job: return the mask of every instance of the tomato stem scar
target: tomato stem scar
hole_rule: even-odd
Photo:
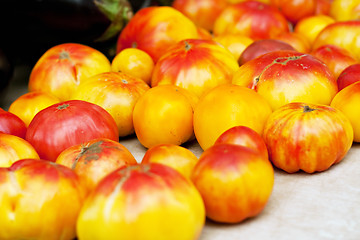
[[[311,108],[307,105],[306,104],[303,108],[303,111],[304,113],[309,112],[316,110],[316,109]]]
[[[58,110],[62,110],[67,108],[68,106],[69,108],[69,104],[62,104],[63,105],[59,105],[57,108]]]

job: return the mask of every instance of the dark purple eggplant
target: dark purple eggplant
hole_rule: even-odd
[[[6,48],[11,55],[21,59],[29,57],[36,60],[49,48],[55,45],[67,42],[71,42],[82,43],[96,48],[100,50],[113,46],[119,33],[128,21],[133,15],[132,7],[129,1],[125,0],[2,0],[0,8],[0,28],[1,34],[0,43],[3,48]]]

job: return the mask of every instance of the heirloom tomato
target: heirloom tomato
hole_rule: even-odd
[[[195,240],[199,238],[205,223],[205,210],[203,201],[199,193],[191,181],[172,168],[162,164],[152,163],[147,164],[141,164],[134,166],[123,167],[107,175],[97,186],[93,192],[89,195],[84,204],[79,215],[77,223],[77,231],[79,239],[84,240],[93,240],[97,239],[116,240],[120,239],[129,240]]]
[[[128,149],[118,142],[104,138],[97,138],[80,144],[69,147],[60,153],[56,160],[56,163],[69,167],[81,178],[86,185],[89,191],[93,190],[100,180],[108,174],[120,167],[137,164],[135,159]]]
[[[91,77],[79,85],[79,90],[74,93],[71,98],[74,99],[90,102],[100,106],[110,113],[117,125],[119,133],[119,136],[123,137],[134,133],[133,118],[133,111],[135,104],[141,95],[143,95],[150,87],[142,80],[125,73],[119,72],[104,72]]]
[[[171,7],[165,6],[153,6],[141,9],[140,9],[127,24],[120,34],[117,41],[117,53],[126,48],[138,48],[148,53],[153,59],[155,63],[158,60],[160,56],[166,52],[168,47],[181,40],[191,38],[198,38],[198,30],[195,24],[188,18],[179,11]]]
[[[260,95],[266,99],[274,110],[290,102],[300,101],[309,103],[320,104],[329,104],[337,92],[337,85],[336,80],[328,67],[320,60],[309,54],[300,53],[295,51],[275,51],[262,55],[243,64],[234,75],[232,83],[237,85],[244,86],[255,90]]]
[[[280,11],[291,23],[295,24],[300,20],[306,17],[314,15],[315,13],[316,8],[317,0],[270,0],[270,4],[273,6],[277,7]]]
[[[41,110],[47,107],[60,102],[60,101],[57,97],[45,92],[35,91],[33,92],[29,92],[24,94],[20,96],[12,102],[9,108],[9,112],[13,113],[20,117],[23,120],[27,128],[34,116]]]
[[[319,59],[327,65],[334,76],[337,79],[341,72],[347,67],[354,64],[358,63],[349,51],[341,47],[335,45],[327,44],[328,45],[323,45],[315,49],[309,53]]]
[[[270,161],[259,152],[243,146],[223,143],[214,145],[203,152],[193,170],[191,179],[196,187],[199,191],[204,201],[206,212],[208,218],[217,222],[228,223],[237,223],[245,220],[245,219],[259,215],[266,205],[271,195],[274,183],[274,171]]]
[[[39,159],[39,155],[31,144],[22,138],[21,138],[17,136],[4,133],[0,133],[0,167],[9,167],[15,162],[22,159],[29,158],[35,159]]]
[[[151,80],[152,72],[154,67],[154,63],[151,57],[146,52],[136,48],[126,48],[119,52],[114,58],[111,63],[111,70],[115,72],[121,72],[132,76],[141,79],[149,85]]]
[[[41,159],[52,161],[55,161],[58,156],[62,151],[71,146],[83,143],[90,140],[102,137],[117,141],[119,140],[119,135],[116,123],[110,114],[100,106],[85,101],[77,100],[70,100],[52,105],[42,110],[37,114],[35,115],[28,128],[25,139],[32,144],[38,153]]]
[[[187,90],[173,85],[160,85],[151,88],[140,97],[135,105],[133,113],[133,122],[136,135],[141,144],[145,147],[149,148],[159,144],[173,144],[180,145],[188,141],[193,138],[193,109],[198,99],[195,94],[193,94]]]
[[[241,54],[246,48],[246,47],[250,45],[253,41],[250,37],[244,36],[240,34],[222,34],[224,35],[219,35],[213,38],[213,40],[219,43],[228,49],[234,56],[237,61],[240,56]]]
[[[297,102],[287,104],[273,112],[269,117],[265,125],[263,133],[263,137],[268,149],[270,159],[275,166],[289,173],[293,173],[302,170],[308,173],[327,170],[331,166],[341,161],[345,156],[352,145],[354,136],[352,127],[350,121],[341,111],[327,105],[311,104]]]
[[[234,73],[239,67],[236,60],[229,50],[212,40],[188,39],[174,44],[159,60],[155,66],[152,77],[151,86],[172,84],[185,89],[193,93],[199,97],[205,92],[221,84],[230,83]]]
[[[227,143],[228,144],[233,144],[247,147],[259,152],[262,156],[263,155],[265,159],[268,159],[268,154],[266,145],[261,135],[252,129],[248,127],[244,126],[236,126],[227,130],[220,135],[215,142],[215,144]]]
[[[195,108],[194,115],[194,130],[196,138],[202,149],[205,150],[214,144],[218,137],[227,130],[235,126],[242,125],[251,128],[259,134],[261,134],[266,120],[272,111],[270,105],[264,98],[254,91],[245,87],[232,84],[225,84],[214,88],[202,96]]]
[[[68,100],[72,93],[76,91],[79,84],[84,79],[96,74],[112,70],[110,62],[104,54],[93,48],[82,44],[72,43],[63,43],[55,46],[46,51],[40,58],[32,69],[28,85],[30,92],[35,91],[40,91],[49,93],[57,97],[62,101]]]
[[[294,32],[300,34],[306,38],[310,43],[312,45],[315,40],[317,36],[326,26],[335,22],[335,20],[329,16],[325,15],[313,15],[315,16],[310,16],[302,19],[296,24],[294,28]]]
[[[331,16],[337,21],[360,20],[360,0],[332,0],[332,2],[330,8],[330,16]]]
[[[198,160],[198,159],[193,152],[186,148],[178,145],[172,144],[160,144],[152,147],[146,151],[140,164],[154,163],[158,163],[166,165],[173,168],[179,172],[186,177],[189,178],[194,167]]]
[[[215,20],[217,17],[228,4],[226,1],[222,0],[174,0],[171,6],[181,12],[190,19],[198,26],[203,28],[209,31],[212,31]]]
[[[354,21],[347,21],[335,22],[326,26],[318,35],[313,44],[313,50],[323,45],[330,44],[338,46],[348,50],[359,62],[360,58],[360,41],[357,40],[360,34],[360,21]]]
[[[281,33],[290,31],[288,23],[285,17],[279,10],[274,7],[264,3],[256,1],[245,1],[236,4],[232,4],[226,7],[217,18],[214,24],[214,28],[213,32],[215,36],[223,34],[241,34],[249,37],[255,40],[273,38]]]
[[[0,216],[0,224],[2,228],[0,232],[0,239],[25,239],[48,240],[73,240],[76,236],[76,220],[85,198],[85,190],[78,176],[69,168],[43,160],[28,159],[18,161],[8,168],[0,168],[0,197],[1,201]]]
[[[360,121],[359,123],[360,115],[360,82],[358,81],[346,87],[337,93],[333,99],[331,103],[331,106],[340,110],[350,121],[352,125],[354,132],[354,141],[356,142],[360,142]]]

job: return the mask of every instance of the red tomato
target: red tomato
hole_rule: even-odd
[[[356,82],[360,81],[360,64],[353,64],[344,69],[340,74],[337,80],[338,88],[339,91],[351,84],[355,82]]]
[[[27,129],[25,123],[16,115],[0,108],[0,132],[2,132],[13,135],[23,138],[25,138],[26,131]]]
[[[55,104],[42,110],[34,117],[29,126],[26,136],[26,140],[32,144],[43,160],[55,161],[57,157],[62,151],[71,146],[79,144],[97,138],[107,138],[118,142],[119,135],[117,126],[115,121],[109,113],[100,106],[85,101],[77,100],[71,100]]]

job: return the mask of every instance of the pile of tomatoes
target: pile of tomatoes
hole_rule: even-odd
[[[331,171],[331,166],[343,160],[354,142],[360,142],[360,82],[357,76],[360,71],[360,41],[356,41],[360,33],[359,11],[360,1],[318,0],[291,1],[287,0],[240,1],[207,0],[174,0],[171,6],[151,6],[139,10],[118,35],[116,56],[111,60],[98,50],[80,43],[64,43],[48,49],[32,68],[28,83],[29,92],[17,98],[8,109],[0,112],[0,239],[75,239],[83,240],[106,239],[164,239],[194,240],[200,237],[207,218],[220,223],[238,223],[261,214],[271,195],[274,183],[274,168],[290,173],[301,171],[308,173]],[[121,142],[135,136],[145,151],[143,158],[138,160]],[[196,141],[203,151],[198,157],[185,146],[187,142]]]

